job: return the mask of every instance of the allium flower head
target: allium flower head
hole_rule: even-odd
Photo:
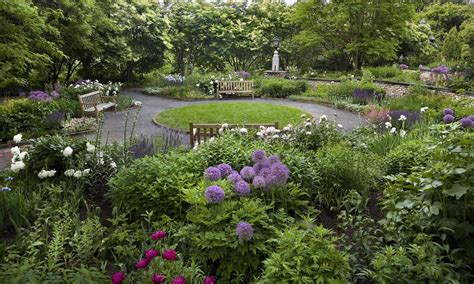
[[[162,257],[163,255],[163,259],[170,261],[173,261],[177,259],[177,254],[175,250],[173,249],[169,249],[164,251],[163,250]]]
[[[243,181],[239,181],[235,183],[235,191],[238,196],[248,196],[251,192],[250,186],[247,182]]]
[[[241,175],[243,179],[247,180],[251,180],[255,175],[255,171],[253,167],[246,166],[240,171],[240,175]]]
[[[206,276],[203,281],[203,284],[215,284],[217,283],[217,279],[216,276]]]
[[[473,127],[474,123],[469,117],[465,117],[460,120],[461,125],[465,128],[469,128]]]
[[[123,282],[125,280],[126,276],[124,272],[120,271],[121,272],[117,272],[113,274],[111,278],[112,284],[119,284]]]
[[[243,221],[242,221],[238,223],[236,227],[236,234],[240,240],[249,241],[253,236],[254,230],[251,224],[247,222]]]
[[[242,178],[238,172],[237,171],[233,171],[228,177],[228,178],[230,182],[235,183],[241,180],[242,180]]]
[[[152,275],[151,280],[153,284],[159,284],[164,283],[166,279],[165,276],[156,273]]]
[[[210,167],[206,169],[204,174],[206,178],[210,180],[211,181],[216,181],[220,179],[222,174],[221,175],[221,171],[216,167]]]
[[[287,181],[289,177],[289,172],[288,168],[284,165],[280,163],[276,163],[271,166],[271,176],[270,180],[272,185],[279,186],[284,185]]]
[[[166,236],[167,235],[165,231],[159,230],[155,232],[151,235],[151,239],[153,240],[164,239]]]
[[[444,114],[443,120],[445,124],[447,124],[451,123],[455,120],[454,116],[450,114],[446,114],[445,116]]]
[[[252,154],[252,161],[255,163],[261,162],[266,159],[266,154],[264,150],[255,150]]]
[[[473,122],[474,120],[474,115],[469,115],[468,118],[472,120]]]
[[[91,144],[88,142],[86,144],[86,148],[87,152],[92,153],[95,151],[95,146]]]
[[[69,147],[66,147],[63,151],[63,155],[66,157],[68,157],[72,155],[73,151],[73,149],[72,148],[68,146]]]
[[[256,188],[265,188],[266,186],[266,181],[264,177],[260,176],[256,176],[253,180],[253,186]]]
[[[449,108],[445,108],[443,112],[444,115],[449,115],[447,114],[454,116],[454,112],[453,110]]]
[[[186,284],[187,282],[186,283],[186,278],[183,276],[176,276],[173,280],[172,284]]]
[[[142,259],[138,260],[135,266],[136,269],[143,269],[147,267],[150,261],[151,260],[144,258],[146,259]]]
[[[13,141],[16,143],[20,143],[22,140],[22,134],[18,134],[13,137]]]
[[[232,173],[233,171],[232,167],[230,165],[223,163],[221,164],[220,164],[216,167],[220,170],[221,176],[222,177],[226,177]]]
[[[220,187],[216,185],[211,185],[213,186],[209,186],[205,191],[205,196],[208,202],[211,203],[220,203],[224,200],[225,196],[225,194],[224,190]]]
[[[145,255],[147,259],[151,259],[158,256],[159,255],[159,251],[155,249],[150,249],[145,251]]]

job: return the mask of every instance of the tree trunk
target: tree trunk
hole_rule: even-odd
[[[132,60],[131,60],[127,62],[127,65],[125,77],[127,83],[131,83],[133,80],[133,70],[135,66],[136,63]]]
[[[64,82],[67,83],[69,82],[71,78],[74,73],[75,70],[80,66],[81,62],[74,59],[67,62],[67,73]]]

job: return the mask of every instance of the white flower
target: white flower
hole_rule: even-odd
[[[397,132],[397,129],[394,127],[392,127],[390,131],[391,134],[393,134]]]
[[[401,121],[405,121],[407,119],[406,116],[402,115],[399,116],[401,117],[397,120]]]
[[[406,131],[402,129],[401,131],[400,129],[400,135],[402,138],[405,137],[406,133]]]
[[[272,136],[272,139],[276,139],[280,138],[278,134],[277,136],[276,134]]]
[[[117,166],[117,164],[116,163],[112,161],[110,164],[110,165],[112,168],[116,168]]]
[[[87,152],[93,153],[94,151],[95,153],[95,146],[91,144],[88,142],[86,144],[86,148]]]
[[[289,132],[287,131],[291,131],[291,128],[287,126],[288,127],[284,127],[283,130],[284,131]]]
[[[197,82],[196,87],[199,87],[201,85],[198,83]]]
[[[388,129],[392,127],[392,126],[391,122],[385,122],[385,128]]]
[[[23,161],[19,161],[12,163],[11,168],[10,166],[11,171],[16,172],[14,173],[18,173],[21,170],[25,168],[25,165]]]
[[[343,125],[341,124],[337,124],[338,129],[339,128],[343,128]]]
[[[81,172],[83,171],[78,170],[74,172],[73,176],[76,178],[81,178],[83,173]]]
[[[305,135],[311,135],[313,133],[309,131],[305,133],[307,134]]]
[[[22,161],[23,160],[24,160],[27,155],[28,157],[28,153],[25,151],[23,152],[22,152],[18,155],[18,159]]]
[[[241,128],[239,131],[239,133],[243,135],[248,134],[248,130],[245,128]]]
[[[15,158],[17,156],[20,154],[20,150],[18,146],[13,147],[11,148],[11,152]]]
[[[72,148],[68,146],[69,147],[66,147],[63,151],[63,155],[66,157],[68,157],[72,155],[73,151],[73,149]]]
[[[244,81],[244,79],[242,78],[240,78],[240,81]]]
[[[140,101],[135,101],[134,100],[133,105],[137,107],[141,107],[142,106],[142,102]]]
[[[13,141],[16,143],[20,143],[22,140],[22,134],[18,134],[13,137]]]
[[[327,116],[325,115],[321,115],[323,116],[320,116],[319,122],[321,123],[323,120],[327,120]]]
[[[82,176],[88,175],[90,173],[91,169],[87,169],[83,170],[82,174],[84,175]]]
[[[211,137],[209,140],[210,143],[211,141],[211,143],[216,141],[216,138],[215,137]]]
[[[422,107],[420,110],[421,114],[422,113],[428,110],[428,107]]]
[[[212,81],[210,81],[211,86],[214,82]]]
[[[301,117],[301,118],[305,118],[306,116],[306,114],[302,114]]]
[[[304,125],[306,127],[311,127],[312,123],[310,122],[305,122]]]
[[[38,177],[41,179],[43,179],[49,177],[53,177],[55,175],[56,171],[57,170],[42,170],[38,173]]]
[[[219,128],[218,132],[221,136],[224,132],[224,129],[223,128]]]
[[[74,175],[75,171],[74,169],[68,169],[70,170],[66,170],[64,174],[64,175],[68,177],[72,177]]]
[[[260,132],[260,131],[256,133],[258,137],[264,138],[262,137],[264,136],[262,132]]]
[[[224,128],[228,128],[229,127],[228,123],[224,123],[224,125],[223,123],[221,127]]]

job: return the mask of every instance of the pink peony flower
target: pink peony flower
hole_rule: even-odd
[[[152,275],[151,281],[155,284],[160,284],[165,282],[165,276],[164,276],[160,274],[156,274],[156,273]]]
[[[145,253],[147,259],[151,259],[159,255],[159,251],[155,249],[148,249],[150,250],[146,250]]]
[[[186,280],[184,276],[177,276],[174,278],[172,283],[175,284],[186,284]]]
[[[123,282],[125,280],[126,276],[124,272],[122,271],[118,272],[117,272],[112,275],[111,280],[113,284],[119,284]]]
[[[136,263],[135,268],[138,269],[142,269],[146,267],[149,263],[151,259],[150,259],[144,258],[146,259],[141,259]]]
[[[159,230],[157,231],[151,235],[151,239],[156,240],[160,239],[164,239],[166,236],[166,232],[161,230]]]
[[[177,256],[177,254],[175,250],[173,249],[168,249],[170,250],[165,250],[162,255],[165,260],[172,261],[176,260]]]
[[[217,282],[216,276],[206,276],[203,281],[203,284],[216,284]]]

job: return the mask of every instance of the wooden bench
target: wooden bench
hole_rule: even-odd
[[[117,111],[116,96],[101,96],[99,91],[95,91],[90,93],[82,95],[78,95],[79,102],[81,107],[82,115],[84,116],[88,114],[94,114],[97,120],[99,117],[99,113],[109,108],[114,107],[114,111]]]
[[[202,143],[206,141],[215,136],[219,135],[219,130],[222,126],[222,124],[199,124],[189,123],[190,144],[192,148],[193,147]],[[257,128],[257,130],[260,126],[269,127],[273,127],[278,128],[278,122],[270,124],[248,124],[242,125],[232,124],[228,124],[228,129],[239,127],[250,128]]]
[[[219,81],[217,82],[216,91],[216,99],[218,100],[220,95],[227,94],[249,94],[253,97],[251,98],[254,99],[254,82],[252,81]]]

